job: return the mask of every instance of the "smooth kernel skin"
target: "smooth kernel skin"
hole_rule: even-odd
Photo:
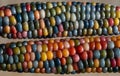
[[[117,10],[116,13],[116,17],[119,18],[120,18],[120,11]]]
[[[34,16],[36,20],[40,19],[40,16],[39,11],[35,10],[37,11],[34,11]]]
[[[32,50],[31,45],[27,45],[26,47],[26,51],[29,53],[31,53]]]
[[[108,41],[107,45],[108,43],[108,48],[111,49],[113,49],[115,45],[114,45],[113,41]]]
[[[93,53],[90,49],[90,51],[87,51],[88,57],[88,59],[92,59],[93,57]]]
[[[57,51],[56,52],[56,57],[61,58],[62,58],[63,54],[62,56],[62,52],[63,51],[59,50]]]
[[[17,31],[15,27],[16,26],[11,26],[11,33],[16,34],[17,32]]]
[[[24,62],[24,55],[22,54],[19,55],[20,62]]]
[[[72,64],[73,62],[72,58],[70,56],[66,58],[66,64]]]
[[[49,62],[49,66],[52,68],[56,67],[55,66],[55,64],[54,60],[50,60]]]
[[[35,54],[35,58],[36,60],[40,60],[41,56],[40,52],[36,51]]]
[[[120,40],[116,40],[118,41],[115,41],[115,46],[119,48],[120,46],[120,42],[119,44]]]
[[[45,44],[43,44],[42,47],[42,51],[44,52],[48,51],[48,46]]]
[[[36,53],[32,52],[30,54],[31,59],[30,57],[31,62],[32,61],[36,60],[35,59],[35,54]]]
[[[109,25],[112,26],[114,25],[114,20],[111,18],[109,18],[108,21],[109,21]]]
[[[108,21],[105,19],[103,21],[104,28],[105,26],[107,28],[109,25]]]
[[[89,44],[88,43],[84,43],[83,46],[84,50],[87,51],[89,50]]]
[[[70,19],[70,12],[65,12],[66,20],[69,21]]]
[[[44,19],[46,17],[45,12],[45,10],[40,10],[40,18]]]
[[[54,17],[50,17],[50,22],[51,26],[55,26],[56,22]]]
[[[61,65],[66,65],[66,59],[65,58],[61,58],[60,61],[61,61]]]
[[[78,68],[80,69],[84,69],[84,65],[82,61],[80,60],[78,63]]]
[[[113,50],[109,50],[109,51],[107,50],[107,56],[108,58],[114,58],[114,53]],[[109,53],[108,52],[109,52]]]
[[[27,12],[23,12],[21,15],[22,19],[22,21],[28,21],[29,20]],[[19,20],[19,19],[18,18],[18,20]]]
[[[27,53],[23,56],[25,56],[25,61],[28,61],[26,62],[30,61],[30,55],[31,54]]]
[[[10,33],[10,26],[5,26],[3,29],[4,33]]]
[[[43,19],[40,19],[39,22],[40,28],[43,29],[45,28],[45,23]]]
[[[3,17],[4,17],[4,11],[2,10],[0,10],[0,16]]]
[[[12,14],[11,10],[9,9],[5,9],[4,13],[5,13],[6,16],[11,16]]]
[[[27,22],[25,22],[21,25],[23,25],[23,30],[25,31],[29,31],[29,26]]]
[[[50,11],[52,16],[55,16],[56,14],[56,12],[54,8],[53,7]]]
[[[88,55],[86,51],[85,51],[80,54],[80,58],[83,60],[87,60],[88,59]]]
[[[0,56],[0,63],[3,63],[4,62],[4,58],[1,54]]]
[[[41,55],[41,59],[42,61],[46,61],[47,60],[47,56],[45,52],[42,52]]]
[[[81,45],[80,45],[76,47],[77,51],[78,54],[79,52],[79,54],[83,52],[84,50],[83,46]]]
[[[95,49],[97,50],[101,50],[102,48],[101,44],[98,42],[96,42],[95,45]]]
[[[28,61],[27,65],[28,64],[27,66],[29,70],[30,69],[31,69],[33,65],[31,61]]]
[[[53,6],[51,2],[47,2],[46,4],[48,9],[54,8],[53,7]]]
[[[44,37],[48,36],[48,32],[47,28],[44,28],[43,31],[43,36],[46,36]]]
[[[102,58],[106,58],[107,57],[107,53],[106,50],[101,50],[100,53],[100,57]]]
[[[68,49],[63,49],[62,52],[63,57],[68,57],[69,56],[69,52]]]
[[[76,15],[73,13],[72,12],[70,19],[71,21],[75,22],[76,20]]]
[[[10,25],[16,25],[17,22],[14,16],[10,16],[9,18],[10,22]]]
[[[73,71],[73,67],[70,63],[68,66],[68,72],[72,72]]]
[[[71,47],[69,50],[70,55],[75,55],[76,53],[76,51],[74,47]]]
[[[28,16],[29,20],[32,20],[33,22],[34,18],[34,14],[33,11],[29,11],[31,12],[28,12]]]
[[[2,18],[2,22],[3,26],[9,25],[9,17],[6,16]]]
[[[94,67],[97,67],[95,68],[99,67],[99,60],[98,59],[94,59]]]
[[[46,55],[47,53],[47,58],[48,60],[52,60],[53,59],[53,55],[52,51],[47,51]]]
[[[99,27],[99,25],[97,21],[94,21],[94,27],[93,25],[94,29],[98,29]]]
[[[113,49],[115,57],[118,58],[120,57],[120,49],[119,48],[115,48]]]
[[[116,60],[115,59],[111,59],[110,61],[111,63],[111,67],[116,67]]]
[[[38,64],[38,66],[40,69],[43,68],[43,61],[39,61]]]
[[[13,48],[13,52],[15,55],[19,55],[20,53],[20,49],[18,47],[14,47],[16,48]]]
[[[60,7],[56,7],[55,10],[56,10],[56,14],[59,14],[57,15],[61,14],[62,11],[61,11]]]
[[[100,57],[100,51],[98,50],[94,50],[93,55],[94,58],[99,59]]]
[[[120,23],[118,18],[115,18],[114,21],[114,25],[118,26],[119,24]]]
[[[76,62],[78,62],[80,59],[79,55],[77,54],[76,53],[73,57],[73,61]]]

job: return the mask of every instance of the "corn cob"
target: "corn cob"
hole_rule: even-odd
[[[118,35],[120,30],[120,20],[119,22],[120,16],[120,7],[118,6],[108,4],[100,3],[94,3],[86,2],[88,3],[80,2],[48,2],[44,3],[40,2],[33,2],[29,3],[26,3],[16,4],[4,6],[0,8],[0,34],[2,37],[13,38],[42,38],[61,37],[74,37],[87,36],[91,36],[100,35],[98,36],[105,35],[105,36],[112,35]]]
[[[41,73],[54,73],[67,74],[72,73],[72,74],[76,73],[93,72],[115,72],[119,72],[120,70],[120,36],[116,36],[108,37],[100,36],[102,37],[87,37],[83,38],[67,39],[55,39],[57,40],[52,39],[46,40],[32,41],[14,42],[3,44],[0,45],[0,69],[4,71],[22,72]]]

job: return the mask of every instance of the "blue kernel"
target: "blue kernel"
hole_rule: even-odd
[[[17,23],[16,28],[18,32],[22,32],[23,31],[22,26],[22,24],[21,23]]]
[[[33,21],[34,19],[34,15],[33,11],[32,11],[28,12],[28,14],[29,20]]]

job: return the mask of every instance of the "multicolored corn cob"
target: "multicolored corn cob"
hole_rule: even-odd
[[[40,2],[32,2],[30,3],[25,3],[10,5],[4,6],[0,8],[0,35],[4,37],[11,38],[42,38],[61,37],[74,37],[87,36],[91,36],[100,35],[98,36],[105,35],[105,36],[112,35],[118,35],[120,31],[120,7],[118,6],[107,4],[98,3],[94,3],[86,2],[88,3],[78,2],[48,2],[44,3]]]
[[[57,40],[51,39],[47,40],[33,41],[13,42],[9,43],[0,45],[0,69],[6,71],[22,72],[41,73],[58,73],[62,74],[67,73],[67,74],[71,73],[96,72],[119,72],[120,70],[120,36],[106,37],[103,36],[99,37],[88,37],[82,38],[76,39],[78,38],[72,39],[55,39]]]
[[[0,44],[0,70],[5,71],[21,72],[42,73],[50,73],[67,74],[71,73],[73,74],[77,73],[92,72],[105,72],[103,73],[110,72],[120,72],[120,38],[119,34],[120,30],[120,7],[118,6],[108,4],[98,3],[94,3],[86,2],[88,3],[80,2],[48,2],[44,3],[40,2],[32,2],[30,3],[24,3],[4,6],[0,8],[0,36],[8,38],[21,38],[19,39],[26,38],[48,38],[42,40],[34,41],[30,40],[30,41],[13,42],[4,44]],[[73,37],[71,38],[63,38],[63,37]],[[55,38],[53,39],[47,39],[49,38]],[[58,37],[61,37],[61,38],[58,39]]]

